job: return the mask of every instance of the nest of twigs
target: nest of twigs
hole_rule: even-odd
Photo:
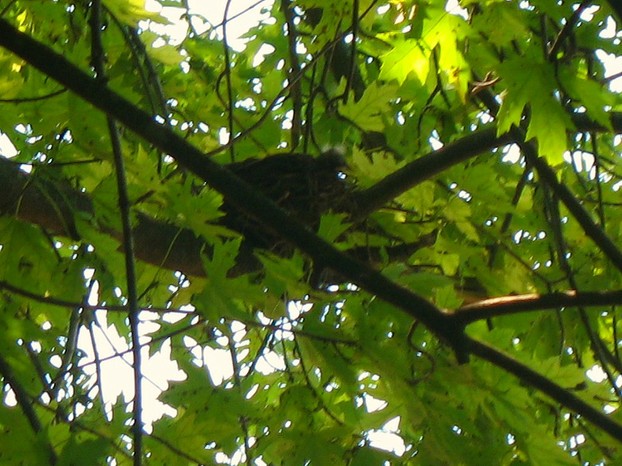
[[[261,192],[290,214],[293,218],[313,229],[317,229],[322,214],[331,211],[341,211],[346,209],[351,189],[342,172],[346,167],[343,156],[335,151],[328,151],[316,157],[304,154],[283,154],[271,156],[261,159],[250,159],[243,162],[228,165],[229,169]],[[253,219],[229,206],[225,205],[226,214],[223,224],[245,236],[246,247],[266,249],[281,255],[286,255],[291,249],[282,240]]]

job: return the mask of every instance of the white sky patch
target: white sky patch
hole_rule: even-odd
[[[376,398],[369,394],[365,393],[363,396],[365,407],[368,412],[373,412],[383,410],[387,405],[386,401]]]
[[[366,436],[369,442],[370,446],[395,453],[396,455],[401,456],[406,452],[406,446],[402,438],[398,435],[399,429],[400,417],[398,416],[391,419],[384,424],[381,428],[382,429],[369,431]]]
[[[285,362],[283,357],[277,353],[272,351],[268,351],[263,354],[261,358],[257,361],[256,368],[257,371],[265,375],[273,373],[276,371],[283,371],[286,369]]]
[[[599,49],[596,53],[597,58],[602,62],[605,68],[605,78],[621,74],[622,72],[622,56],[618,56],[613,54],[609,54]],[[622,92],[622,75],[621,77],[611,80],[609,84],[611,92]]]
[[[503,154],[502,161],[509,163],[516,163],[520,160],[521,154],[520,147],[516,144],[510,144],[503,149]]]
[[[448,0],[445,7],[445,11],[454,15],[460,16],[464,19],[467,20],[469,16],[468,11],[464,8],[460,7],[459,0]]]
[[[233,365],[231,359],[231,354],[228,350],[224,349],[205,347],[203,357],[207,367],[212,382],[216,387],[222,384],[227,380],[232,378],[234,371]]]
[[[596,5],[593,5],[586,8],[581,12],[580,17],[582,21],[589,22],[593,20],[594,14],[600,10],[600,6]]]
[[[18,153],[17,149],[15,147],[8,136],[4,133],[0,133],[0,156],[7,158],[11,158],[15,157]]]
[[[230,19],[226,23],[228,43],[235,51],[241,51],[244,47],[245,39],[241,38],[249,29],[263,20],[269,21],[269,14],[261,12],[264,10],[268,12],[274,0],[236,0],[230,2],[230,6],[226,16]],[[222,23],[224,18],[226,0],[188,0],[188,10],[190,22],[193,30],[198,34],[202,34],[217,26],[216,32],[219,38],[223,37]],[[148,27],[156,33],[169,35],[172,45],[179,44],[187,34],[189,25],[187,21],[181,17],[187,14],[185,8],[169,7],[163,7],[154,0],[147,0],[147,10],[158,12],[173,24],[168,25],[152,24]]]
[[[607,376],[607,375],[599,365],[594,365],[588,370],[586,372],[587,377],[591,380],[596,383],[601,383],[606,380]]]
[[[102,381],[101,379],[102,397],[108,410],[121,394],[126,401],[132,401],[134,394],[134,384],[132,362],[132,357],[126,339],[120,336],[116,328],[112,325],[108,325],[106,311],[97,311],[96,314],[100,327],[95,329],[95,343],[97,347],[97,354],[101,361]],[[142,370],[144,377],[142,386],[143,394],[144,422],[148,425],[164,415],[174,416],[176,412],[173,408],[160,402],[157,398],[161,392],[167,389],[170,381],[185,380],[185,375],[178,367],[176,362],[171,360],[171,349],[170,342],[164,342],[160,350],[150,357],[146,345],[142,350]],[[94,376],[95,372],[94,358],[95,354],[88,330],[83,328],[80,332],[78,340],[78,346],[87,356],[80,361],[86,373]]]
[[[432,135],[428,140],[428,141],[430,145],[433,150],[437,150],[441,149],[444,145],[440,140],[438,135],[435,130]]]
[[[253,67],[259,66],[264,60],[266,56],[271,54],[275,52],[276,50],[272,45],[268,44],[262,44],[255,55],[252,63]]]

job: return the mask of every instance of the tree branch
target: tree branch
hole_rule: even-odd
[[[143,454],[142,387],[142,360],[139,329],[139,310],[133,231],[131,224],[131,204],[129,198],[125,167],[120,136],[116,121],[110,115],[106,115],[107,124],[115,168],[118,202],[122,226],[122,232],[126,278],[127,309],[130,328],[133,360],[132,366],[134,378],[133,423],[132,427],[133,453],[133,466],[141,466]],[[100,85],[105,86],[107,82],[105,67],[105,55],[101,35],[102,30],[101,5],[101,0],[94,0],[91,5],[89,19],[89,23],[91,34],[91,62],[96,75],[95,79]]]
[[[286,212],[226,168],[205,157],[202,152],[169,129],[160,125],[148,114],[106,87],[102,86],[58,53],[16,29],[5,20],[0,20],[0,45],[18,55],[40,71],[62,84],[99,109],[120,122],[159,149],[171,155],[179,163],[225,196],[226,200],[238,210],[256,219],[266,229],[274,232],[291,243],[316,261],[332,269],[348,280],[400,309],[426,326],[430,331],[450,344],[454,349],[459,360],[466,362],[466,354],[462,347],[464,332],[460,323],[425,299],[388,279],[365,264],[342,253],[295,220]]]
[[[5,383],[9,385],[15,395],[17,402],[29,423],[34,433],[39,434],[43,431],[43,427],[36,412],[33,407],[33,401],[31,396],[27,393],[25,389],[16,377],[10,365],[0,353],[0,374],[4,380]],[[56,464],[57,458],[55,453],[51,445],[47,444],[49,460],[51,464]]]
[[[420,183],[438,174],[452,166],[465,161],[476,155],[512,141],[509,135],[496,136],[496,128],[489,127],[468,135],[435,151],[416,159],[369,188],[354,194],[356,212],[353,214],[357,218],[363,218],[384,205],[391,200]]]
[[[473,157],[503,145],[515,142],[515,138],[510,134],[498,135],[495,127],[491,125],[471,133],[438,149],[418,158],[365,190],[353,194],[355,207],[352,215],[356,218],[363,218],[372,212],[384,206],[388,202],[422,182],[457,164],[464,162]],[[575,114],[570,116],[577,130],[584,132],[591,131],[609,131],[609,129],[589,119],[586,114]],[[610,118],[611,126],[614,133],[622,133],[622,112],[610,112]]]
[[[582,306],[601,306],[622,305],[622,290],[599,292],[578,292],[570,290],[541,295],[537,294],[498,297],[484,300],[463,306],[455,311],[456,315],[466,324],[494,317],[554,308]]]
[[[620,24],[622,21],[622,3],[618,0],[605,0],[605,3],[607,3],[611,9],[615,14],[617,16],[616,21],[618,24],[618,31],[620,28]]]
[[[585,209],[568,188],[568,187],[558,181],[557,175],[544,158],[539,156],[533,142],[525,142],[525,131],[514,126],[510,131],[515,135],[527,161],[535,168],[540,179],[549,186],[554,193],[556,197],[560,199],[576,220],[581,226],[586,235],[592,239],[596,245],[609,259],[618,270],[622,272],[622,251],[618,247],[609,237],[602,227],[596,224],[589,212]]]
[[[593,407],[575,395],[568,389],[561,387],[524,364],[486,344],[467,337],[469,352],[516,376],[523,382],[541,391],[562,405],[584,417],[617,440],[622,440],[622,425],[617,423],[601,411]]]

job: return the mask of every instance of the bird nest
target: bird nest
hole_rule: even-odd
[[[343,157],[335,151],[330,151],[315,157],[304,154],[282,154],[259,159],[252,159],[228,165],[229,170],[257,189],[286,211],[295,219],[313,229],[317,229],[322,214],[331,211],[345,211],[349,202],[351,189],[342,172],[346,167]],[[278,254],[286,254],[290,248],[279,238],[253,219],[241,213],[234,208],[225,204],[226,216],[223,222],[226,226],[241,233],[250,247],[270,250]]]

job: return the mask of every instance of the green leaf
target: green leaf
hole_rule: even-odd
[[[322,216],[318,230],[318,235],[327,241],[332,243],[336,242],[339,238],[351,225],[351,223],[345,221],[347,217],[345,214],[337,214],[329,213]]]
[[[184,60],[184,56],[181,54],[177,48],[171,45],[164,45],[160,47],[150,47],[150,55],[160,62],[167,65],[178,65]]]
[[[379,78],[388,81],[395,80],[400,84],[404,83],[412,72],[420,83],[425,83],[427,79],[430,68],[430,54],[420,45],[419,41],[413,40],[398,40],[391,50],[382,56],[382,66]]]
[[[349,171],[355,176],[358,182],[365,186],[371,184],[375,181],[381,179],[388,174],[396,170],[399,165],[391,155],[384,153],[376,152],[369,155],[359,150],[354,149],[353,155]]]
[[[72,466],[78,464],[86,464],[95,461],[105,461],[110,449],[110,444],[105,439],[96,437],[84,433],[72,434],[69,441],[65,444],[56,464],[60,466]]]
[[[146,10],[145,5],[145,0],[104,0],[104,5],[120,20],[130,26],[136,26],[139,21],[144,20],[148,20],[163,24],[169,24],[169,21],[157,13]]]
[[[350,95],[347,102],[339,104],[339,111],[342,116],[349,119],[363,130],[372,131],[382,131],[384,128],[384,119],[390,108],[390,104],[396,95],[397,86],[392,84],[382,85],[375,83],[366,89],[361,99],[355,100],[354,95]]]
[[[613,99],[611,99],[607,93],[603,91],[603,87],[600,83],[571,74],[564,69],[565,72],[562,74],[564,86],[573,98],[577,99],[587,110],[588,116],[605,128],[611,129],[611,117],[607,110],[613,103]]]
[[[539,153],[547,158],[552,165],[557,165],[563,161],[563,154],[566,150],[567,144],[566,130],[572,127],[570,119],[553,95],[556,85],[556,81],[553,68],[547,63],[534,62],[521,57],[508,60],[499,65],[499,73],[507,87],[498,116],[498,134],[506,133],[512,125],[519,125],[523,115],[524,108],[528,105],[530,110],[530,118],[526,136],[527,139],[536,138],[538,143]]]

